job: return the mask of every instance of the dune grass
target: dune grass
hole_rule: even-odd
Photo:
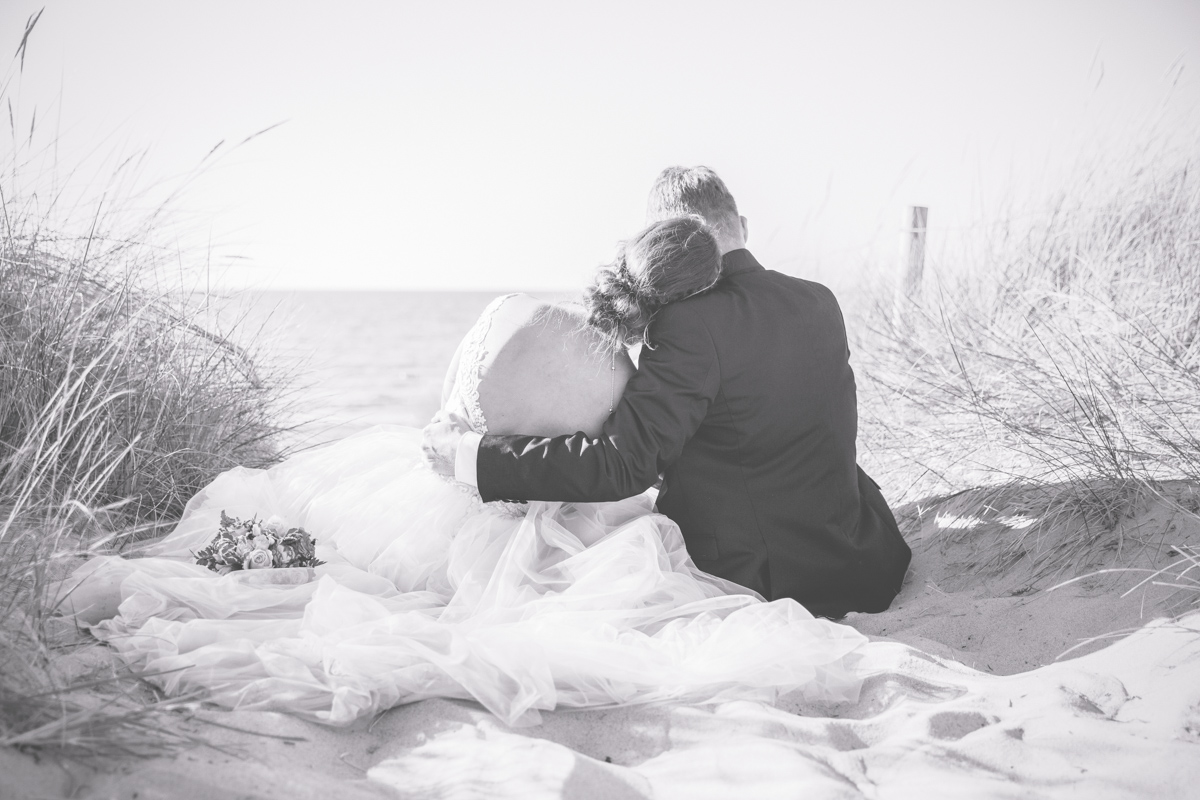
[[[94,237],[77,241],[78,253],[48,252],[39,231],[12,225],[0,233],[0,621],[0,744],[63,746],[67,742],[128,743],[119,733],[143,742],[151,718],[141,704],[115,700],[98,708],[76,707],[65,699],[72,691],[55,673],[52,638],[46,626],[57,600],[49,589],[80,553],[119,548],[128,541],[152,535],[178,518],[188,499],[221,471],[235,465],[264,466],[280,457],[277,419],[283,386],[276,376],[263,376],[245,350],[201,324],[205,315],[184,296],[155,294],[138,285],[154,264],[128,260],[128,248],[105,253]],[[21,216],[5,213],[9,222],[22,222]]]
[[[153,718],[142,704],[129,702],[119,681],[110,681],[114,700],[92,709],[65,700],[73,691],[55,672],[53,634],[46,628],[57,600],[49,588],[83,553],[120,548],[129,541],[153,535],[179,517],[188,499],[220,472],[234,465],[264,466],[280,458],[278,415],[286,384],[276,375],[263,375],[248,352],[223,333],[209,329],[204,311],[187,295],[147,290],[147,276],[162,265],[136,257],[140,251],[126,246],[106,248],[99,232],[78,238],[48,237],[39,224],[6,200],[3,207],[6,226],[0,233],[0,621],[0,744],[64,746],[67,742],[114,745],[136,750]]]
[[[1101,548],[1122,547],[1120,521],[1170,478],[1200,483],[1200,177],[1194,151],[1187,157],[1161,159],[1118,175],[1093,171],[1063,192],[1032,225],[1001,224],[970,253],[931,264],[933,274],[920,294],[902,301],[882,295],[858,346],[864,380],[864,450],[892,474],[892,486],[904,478],[907,498],[951,493],[975,486],[995,487],[984,506],[1017,508],[1038,518],[1038,523],[1014,535],[1009,547],[997,555],[997,565],[1028,554],[1054,569],[1086,563]],[[1071,530],[1051,550],[1037,547],[1039,535],[1054,526]]]
[[[53,171],[53,143],[39,145],[35,123],[19,124],[20,109],[6,101],[12,146],[0,168],[0,746],[51,748],[69,755],[147,753],[190,740],[170,714],[183,701],[156,702],[133,676],[83,671],[68,656],[82,640],[52,614],[59,601],[51,587],[86,554],[121,549],[131,541],[156,535],[178,518],[189,498],[218,473],[234,465],[264,466],[279,460],[285,431],[277,424],[289,396],[289,377],[255,362],[254,332],[217,328],[207,298],[183,290],[188,272],[164,225],[174,192],[154,203],[129,188],[135,158],[119,160],[94,200],[68,202],[67,182]],[[21,56],[37,18],[31,18],[17,56]],[[4,98],[18,66],[0,84],[0,98]]]

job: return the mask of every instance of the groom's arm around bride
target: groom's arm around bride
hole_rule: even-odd
[[[714,231],[722,256],[722,280],[708,292],[664,306],[655,316],[637,369],[599,437],[469,436],[442,463],[475,455],[474,470],[460,468],[460,478],[474,479],[484,500],[550,500],[591,502],[621,499],[643,491],[664,475],[657,508],[679,524],[692,558],[702,570],[755,590],[769,599],[791,596],[817,615],[839,617],[850,611],[883,611],[898,592],[911,555],[876,484],[856,466],[857,399],[841,312],[833,295],[823,286],[764,269],[745,248],[746,227],[728,190],[712,170],[669,168],[658,178],[650,198],[652,219],[699,213]]]

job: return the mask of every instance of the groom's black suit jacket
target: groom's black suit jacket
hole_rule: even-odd
[[[485,435],[478,451],[477,478],[482,499],[594,502],[621,499],[643,491],[664,475],[657,508],[680,525],[690,556],[702,570],[758,591],[767,598],[793,597],[815,614],[836,617],[851,611],[883,611],[899,591],[911,554],[878,487],[856,464],[856,393],[842,314],[833,294],[822,285],[766,270],[744,248],[725,255],[722,280],[710,291],[660,309],[650,329],[651,347],[643,347],[638,370],[598,439],[581,433],[553,438]]]

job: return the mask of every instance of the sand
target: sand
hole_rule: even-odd
[[[1070,571],[1042,574],[1030,554],[1052,550],[1071,536],[1070,524],[1039,531],[1011,507],[973,516],[981,495],[966,494],[941,503],[912,504],[897,511],[915,556],[905,587],[888,613],[850,616],[844,621],[876,639],[860,666],[869,674],[858,702],[816,709],[784,696],[773,705],[744,701],[707,706],[653,706],[545,713],[541,725],[511,730],[474,703],[436,699],[399,707],[350,729],[334,730],[276,713],[227,712],[201,706],[178,722],[211,743],[175,755],[87,766],[0,749],[0,797],[209,798],[727,798],[1200,797],[1200,617],[1197,592],[1151,584],[1125,594],[1148,573],[1119,570],[1051,589],[1078,574],[1104,569],[1151,570],[1182,562],[1172,546],[1200,546],[1200,522],[1170,502],[1146,502],[1118,521],[1119,547],[1100,551]],[[1023,536],[1026,558],[995,560]],[[1168,495],[1178,500],[1191,490],[1176,485]],[[98,647],[83,660],[109,657]]]

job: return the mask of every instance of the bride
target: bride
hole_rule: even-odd
[[[266,471],[236,468],[222,474],[191,500],[176,530],[136,559],[100,557],[79,568],[69,585],[68,607],[125,661],[173,695],[195,693],[226,707],[284,711],[329,724],[344,724],[398,704],[431,697],[474,699],[509,724],[537,722],[539,710],[667,701],[706,702],[743,698],[771,699],[776,692],[798,690],[811,699],[834,702],[853,698],[859,688],[851,666],[865,638],[848,627],[815,618],[792,599],[768,603],[750,590],[700,572],[689,557],[677,525],[654,511],[654,491],[610,504],[483,503],[473,489],[438,476],[423,462],[420,430],[385,426],[297,455]],[[457,416],[476,432],[597,433],[635,369],[625,346],[641,341],[656,308],[713,286],[721,271],[716,241],[697,217],[656,222],[623,245],[615,264],[600,269],[580,306],[546,304],[524,294],[501,296],[488,306],[462,341],[446,376],[441,415]],[[288,526],[302,526],[318,540],[315,580],[297,585],[262,584],[243,571],[221,576],[196,564],[193,554],[212,540],[223,512],[242,518],[280,516]]]

